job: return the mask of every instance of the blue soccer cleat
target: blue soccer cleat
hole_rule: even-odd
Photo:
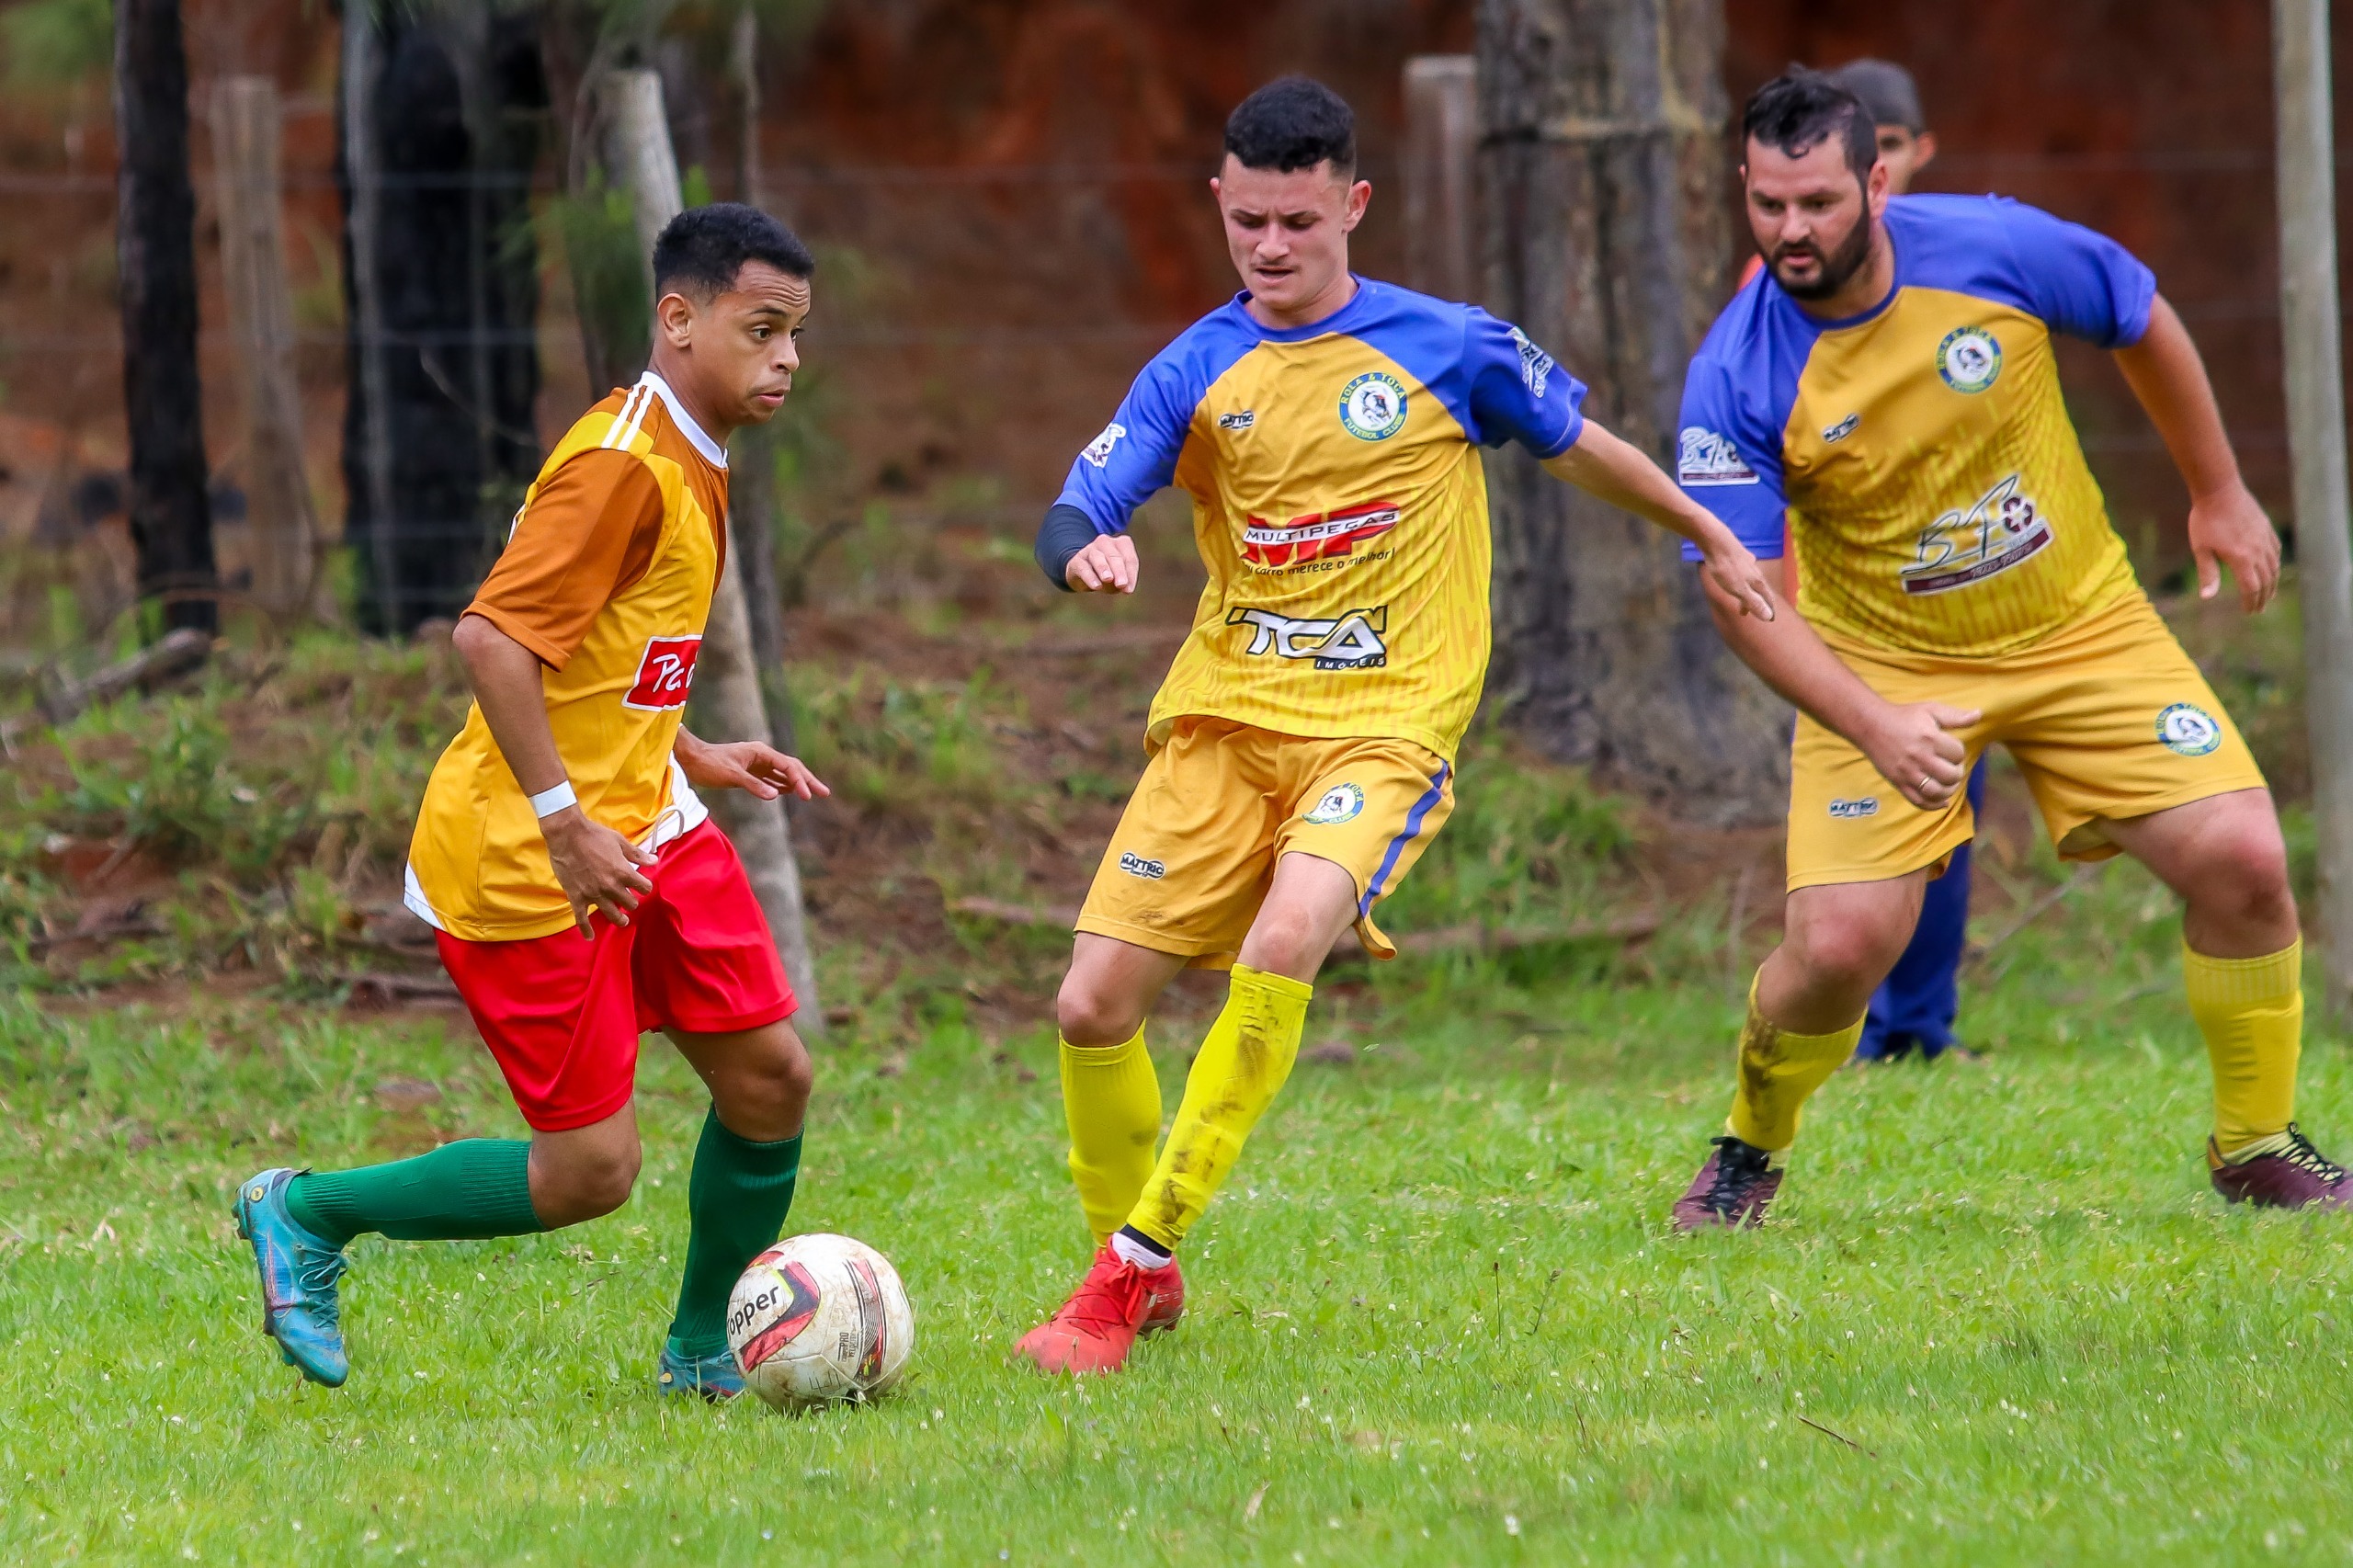
[[[281,1167],[261,1171],[241,1185],[234,1210],[239,1235],[252,1244],[259,1270],[264,1303],[263,1332],[278,1341],[282,1358],[312,1381],[329,1387],[341,1386],[348,1376],[348,1363],[339,1323],[338,1281],[348,1267],[342,1250],[311,1233],[292,1217],[285,1202],[285,1188],[299,1171]]]
[[[664,1396],[697,1395],[711,1403],[724,1403],[743,1394],[745,1384],[734,1352],[724,1349],[712,1356],[693,1358],[678,1354],[666,1341],[657,1359],[657,1390]]]

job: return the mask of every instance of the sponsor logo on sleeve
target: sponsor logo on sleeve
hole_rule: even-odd
[[[633,684],[622,699],[623,707],[642,710],[659,710],[683,707],[688,699],[701,640],[699,635],[660,637],[648,640]]]
[[[1982,393],[1995,382],[2002,368],[2002,350],[1998,340],[1989,330],[1975,325],[1954,329],[1942,339],[1937,351],[1936,362],[1939,376],[1952,390],[1968,394]]]
[[[1118,861],[1119,869],[1125,873],[1144,880],[1163,880],[1167,869],[1164,860],[1145,858],[1130,851],[1122,851]]]
[[[1873,817],[1879,812],[1880,803],[1876,796],[1850,799],[1833,799],[1828,804],[1828,813],[1833,819],[1846,820]]]
[[[1115,421],[1107,425],[1104,430],[1082,451],[1081,456],[1088,462],[1099,470],[1105,468],[1117,443],[1128,434],[1126,427]]]
[[[1926,527],[1918,537],[1915,560],[1897,573],[1905,594],[1915,596],[1939,594],[1971,586],[2031,559],[2053,541],[2052,527],[2032,499],[2020,491],[2020,474],[2013,473],[2003,478],[1968,507],[1945,512]]]
[[[1310,824],[1328,825],[1345,823],[1359,815],[1365,807],[1365,795],[1361,788],[1351,782],[1343,782],[1325,790],[1313,808],[1303,813],[1303,820]]]
[[[2203,756],[2219,749],[2222,740],[2222,727],[2214,717],[2194,704],[2178,701],[2165,708],[2158,717],[2156,726],[2158,737],[2170,750],[2186,756]]]
[[[1347,432],[1362,440],[1380,441],[1393,436],[1405,423],[1408,403],[1404,387],[1394,378],[1381,371],[1370,371],[1357,377],[1346,385],[1339,404],[1339,418]]]
[[[1531,341],[1520,328],[1514,326],[1510,331],[1510,336],[1518,353],[1523,381],[1531,395],[1540,400],[1544,397],[1551,374],[1555,366],[1553,358]]]
[[[1742,457],[1735,446],[1722,435],[1701,426],[1686,426],[1679,434],[1677,475],[1680,484],[1689,488],[1759,483],[1758,477]]]
[[[1226,625],[1250,627],[1252,635],[1245,653],[1253,656],[1273,655],[1285,660],[1310,660],[1316,670],[1375,669],[1387,665],[1386,605],[1364,609],[1352,609],[1335,619],[1293,619],[1260,608],[1234,608],[1228,613]]]
[[[1233,431],[1248,430],[1255,426],[1256,415],[1254,410],[1242,410],[1224,413],[1218,415],[1216,423],[1220,430]]]
[[[1255,565],[1276,568],[1350,555],[1358,543],[1385,533],[1397,527],[1402,510],[1392,503],[1378,501],[1329,512],[1304,514],[1282,524],[1270,524],[1257,517],[1248,517],[1243,537],[1242,556]]]

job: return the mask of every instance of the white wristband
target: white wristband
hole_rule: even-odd
[[[529,797],[529,802],[538,819],[544,819],[564,809],[577,804],[577,797],[573,785],[568,778],[554,787]]]

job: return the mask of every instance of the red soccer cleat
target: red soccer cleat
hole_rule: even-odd
[[[1042,1371],[1080,1374],[1109,1372],[1122,1369],[1139,1334],[1172,1328],[1182,1312],[1182,1279],[1174,1259],[1164,1268],[1146,1272],[1118,1256],[1108,1244],[1099,1249],[1086,1276],[1059,1311],[1017,1343],[1016,1353],[1028,1358]]]
[[[2331,1210],[2353,1208],[2353,1185],[2344,1169],[2323,1156],[2292,1122],[2287,1130],[2290,1146],[2279,1153],[2260,1155],[2235,1165],[2223,1163],[2211,1136],[2207,1150],[2211,1184],[2228,1202],[2282,1209],[2319,1208]]]

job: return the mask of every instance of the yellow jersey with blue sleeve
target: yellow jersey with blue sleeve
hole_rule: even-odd
[[[1881,648],[1949,657],[1987,657],[2023,649],[2135,592],[2134,577],[2064,405],[2052,341],[2062,333],[2112,350],[2140,341],[2155,292],[2152,272],[2109,238],[2007,199],[1927,195],[1892,198],[1884,213],[1896,281],[1881,304],[1856,317],[1824,321],[1807,313],[1767,275],[1744,287],[1712,326],[1687,378],[1678,443],[1678,479],[1688,494],[1724,520],[1759,558],[1782,554],[1784,531],[1799,562],[1799,610],[1827,634]]]
[[[1568,449],[1581,434],[1583,387],[1518,330],[1477,308],[1360,278],[1348,303],[1304,328],[1271,329],[1249,315],[1245,293],[1197,323],[1146,366],[1111,421],[1074,463],[1058,505],[1078,508],[1102,535],[1125,531],[1137,506],[1170,483],[1191,496],[1196,540],[1209,575],[1190,631],[1152,707],[1148,740],[1157,751],[1179,718],[1216,718],[1301,738],[1395,737],[1452,758],[1480,696],[1490,649],[1490,533],[1480,447],[1515,439],[1543,459]]]

